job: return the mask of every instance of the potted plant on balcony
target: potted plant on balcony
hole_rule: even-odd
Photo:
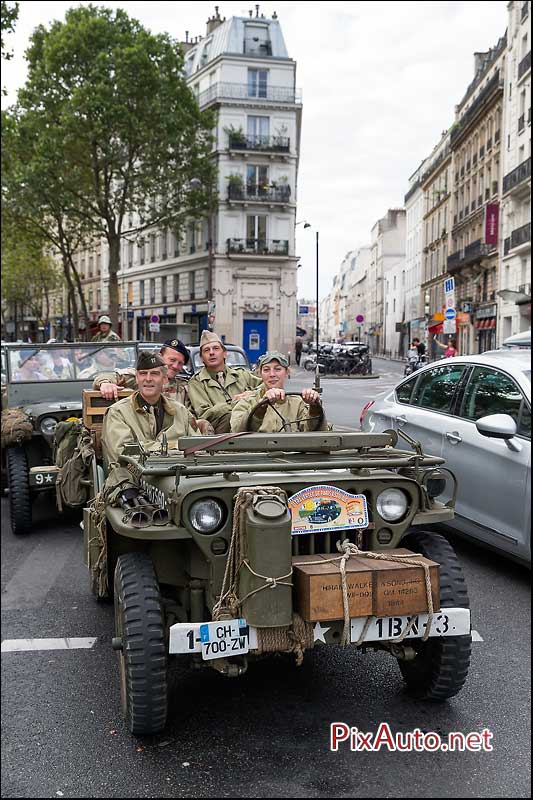
[[[272,139],[272,149],[279,151],[288,152],[289,148],[288,141],[288,127],[284,124],[283,124],[276,128],[275,134]]]
[[[237,128],[232,125],[224,127],[224,132],[228,135],[229,139],[229,148],[238,149],[246,149],[247,139],[245,134],[241,126]]]
[[[243,199],[243,178],[241,174],[236,173],[232,173],[227,176],[228,184],[228,199]]]

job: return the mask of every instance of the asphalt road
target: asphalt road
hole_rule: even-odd
[[[96,640],[90,649],[2,653],[2,797],[353,797],[530,797],[530,573],[525,569],[456,539],[454,543],[465,571],[477,635],[467,685],[457,697],[441,705],[417,703],[406,695],[396,661],[385,653],[356,654],[350,649],[316,647],[298,669],[290,659],[270,658],[251,666],[246,676],[232,681],[209,670],[177,674],[169,724],[164,734],[153,738],[135,738],[126,731],[121,717],[118,672],[110,641],[113,631],[113,606],[96,603],[90,594],[86,570],[82,562],[82,536],[78,525],[59,520],[52,504],[41,497],[35,508],[35,531],[26,538],[15,538],[10,531],[7,497],[1,500],[2,526],[2,640],[59,637],[91,637]],[[394,732],[422,731],[440,733],[491,730],[493,752],[353,752],[342,743],[337,754],[329,751],[329,725],[337,721],[373,734],[385,720]],[[339,408],[346,406],[346,388],[325,388]],[[358,393],[355,406],[364,399]]]

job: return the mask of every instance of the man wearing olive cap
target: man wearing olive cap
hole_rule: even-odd
[[[188,385],[189,396],[193,411],[197,417],[208,420],[213,426],[216,433],[225,433],[230,431],[230,419],[232,410],[237,402],[251,395],[261,384],[261,379],[253,375],[247,370],[228,367],[226,363],[227,352],[225,346],[216,333],[203,331],[200,342],[200,354],[205,367],[191,378]]]
[[[110,469],[118,465],[119,456],[127,442],[140,442],[145,449],[154,449],[160,446],[162,434],[165,433],[170,448],[175,448],[179,437],[189,435],[197,435],[191,413],[182,405],[167,399],[162,393],[166,380],[166,364],[158,354],[141,352],[136,363],[136,379],[137,391],[128,397],[118,401],[108,409],[104,417],[102,433],[102,445],[104,460]]]
[[[121,337],[112,330],[112,322],[109,316],[105,315],[101,315],[98,320],[98,326],[99,332],[92,337],[91,342],[121,341]]]
[[[284,386],[289,374],[289,362],[285,355],[276,351],[271,351],[259,358],[258,367],[262,385],[252,395],[239,401],[234,407],[231,414],[231,431],[236,432],[248,430],[264,433],[295,432],[304,432],[329,429],[323,412],[319,394],[311,389],[304,389],[300,396],[287,396]],[[250,412],[263,401],[265,401],[257,410],[250,419]]]

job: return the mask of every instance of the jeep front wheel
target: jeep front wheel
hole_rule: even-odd
[[[151,560],[142,553],[129,553],[118,558],[114,580],[115,622],[115,639],[113,645],[117,650],[119,667],[122,709],[128,729],[134,735],[153,735],[162,731],[166,723],[168,700],[167,656],[166,652],[164,615],[159,586]]]
[[[412,661],[398,661],[401,672],[411,694],[419,699],[440,702],[452,697],[458,693],[464,685],[469,667],[471,648],[471,634],[452,637],[430,638],[425,642],[418,640],[409,640],[409,644],[415,649],[416,655]],[[453,549],[442,535],[421,531],[412,533],[402,540],[401,545],[440,564],[440,608],[469,608],[469,601],[465,582],[460,564]]]
[[[14,534],[23,535],[30,533],[32,522],[32,512],[28,470],[28,463],[26,453],[22,447],[11,447],[7,449],[7,464],[11,526]]]

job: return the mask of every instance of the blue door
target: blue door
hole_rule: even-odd
[[[267,344],[268,320],[251,320],[245,319],[243,322],[243,348],[247,354],[251,364],[255,364],[261,355],[267,351]]]

